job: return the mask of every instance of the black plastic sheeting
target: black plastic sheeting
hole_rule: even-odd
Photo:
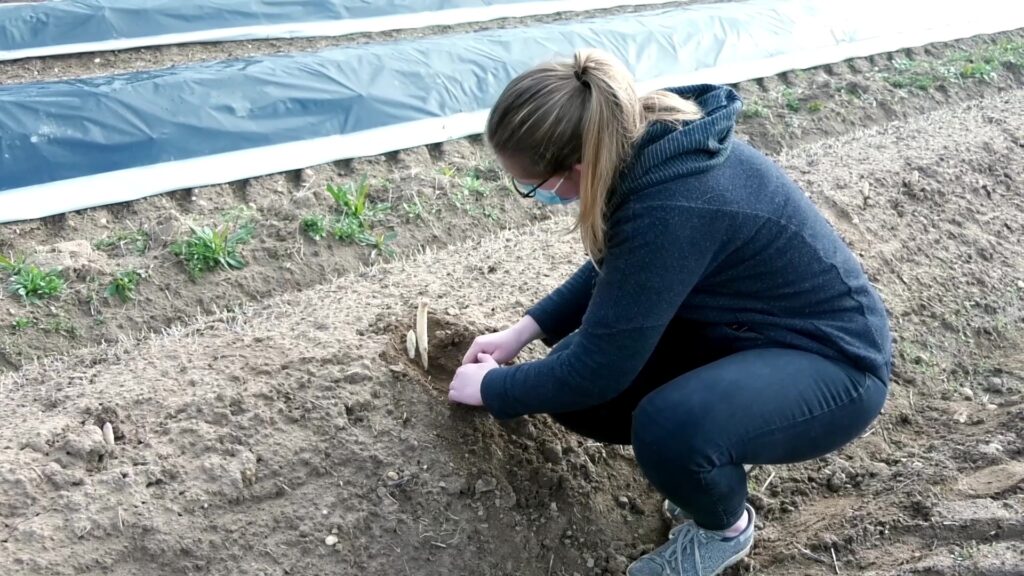
[[[604,47],[631,65],[640,80],[681,73],[680,55],[687,55],[686,68],[713,67],[720,50],[707,50],[706,46],[720,46],[726,38],[741,36],[742,21],[729,22],[727,11],[708,6],[581,23],[548,25],[522,30],[498,30],[467,35],[334,49],[320,52],[221,62],[100,78],[0,87],[0,191],[129,168],[363,130],[489,108],[507,82],[518,73],[550,57],[570,55],[577,47]],[[709,21],[690,12],[699,8],[703,16],[725,18],[715,30],[702,29]]]
[[[259,27],[375,18],[386,16],[409,15],[520,4],[544,4],[534,0],[333,0],[69,0],[10,6],[0,9],[0,59],[18,58],[21,50],[56,47],[45,54],[71,53],[78,51],[74,45],[90,45],[126,39],[140,39],[130,46],[141,46],[184,41],[160,36],[212,31],[201,40],[310,36],[316,33],[303,33],[301,26],[269,33],[259,31]],[[403,27],[418,26],[415,18],[409,18]],[[231,30],[256,27],[240,34]],[[103,46],[90,46],[90,50],[103,50]],[[619,4],[632,4],[625,0]]]

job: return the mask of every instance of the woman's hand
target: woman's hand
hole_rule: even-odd
[[[537,323],[528,314],[515,325],[505,330],[477,337],[465,355],[463,361],[464,366],[479,362],[478,355],[483,354],[490,356],[496,364],[504,364],[513,360],[527,344],[543,335]]]
[[[498,363],[491,356],[481,353],[475,358],[478,362],[465,364],[458,368],[449,388],[449,400],[455,402],[472,406],[483,406],[481,388],[483,379],[487,372],[499,367]]]

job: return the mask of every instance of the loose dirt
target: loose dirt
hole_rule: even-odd
[[[639,475],[630,453],[567,434],[542,415],[499,424],[478,410],[447,405],[440,387],[474,332],[506,326],[583,260],[567,217],[559,215],[532,225],[480,235],[340,276],[332,282],[214,313],[151,338],[122,337],[120,342],[78,349],[0,375],[0,546],[0,564],[15,574],[461,574],[584,575],[622,574],[626,563],[665,538],[658,498]],[[779,158],[857,251],[891,311],[897,341],[896,372],[886,412],[863,437],[839,453],[802,465],[762,467],[751,473],[752,502],[760,513],[760,537],[750,561],[733,571],[787,576],[810,574],[1019,575],[1024,567],[1024,321],[1024,195],[1024,91],[1010,90],[987,99],[785,151]],[[434,372],[424,374],[405,356],[404,341],[420,297],[431,301]],[[100,425],[111,422],[113,445],[104,439]]]

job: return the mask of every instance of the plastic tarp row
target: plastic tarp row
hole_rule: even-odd
[[[596,10],[615,6],[661,4],[676,0],[409,0],[230,0],[69,0],[6,6],[0,3],[0,60],[198,42],[329,36],[485,21],[499,18],[532,16],[564,11]]]
[[[172,69],[81,80],[0,87],[0,222],[34,218],[88,207],[127,201],[162,192],[241,179],[347,158],[373,155],[482,132],[488,109],[511,77],[545,59],[567,56],[580,47],[603,47],[630,65],[643,90],[700,82],[728,83],[895,49],[1024,26],[1024,6],[1009,8],[998,0],[930,3],[927,11],[906,10],[888,0],[860,0],[851,4],[801,0],[753,0],[743,3],[701,5],[640,15],[337,49],[321,52],[204,64]]]

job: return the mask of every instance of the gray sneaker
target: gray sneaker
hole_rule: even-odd
[[[724,541],[718,533],[700,528],[692,520],[672,529],[668,541],[660,547],[633,562],[627,570],[627,576],[717,576],[747,555],[753,543],[755,520],[755,511],[747,504],[748,526],[740,535]]]

